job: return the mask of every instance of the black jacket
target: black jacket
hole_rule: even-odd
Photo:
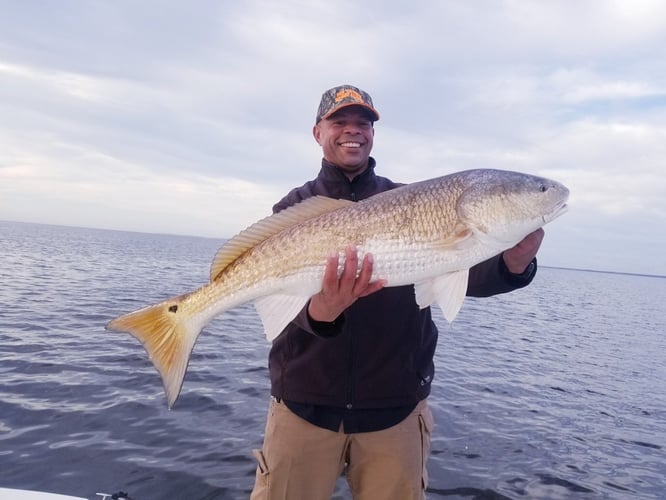
[[[431,318],[431,308],[420,309],[416,303],[413,285],[386,288],[358,300],[333,323],[314,322],[308,316],[306,306],[301,312],[275,340],[269,355],[269,367],[273,397],[299,403],[351,409],[390,408],[414,404],[428,396],[434,375],[433,358],[439,334]],[[351,181],[335,166],[324,160],[318,177],[293,190],[273,207],[276,213],[315,194],[341,199],[360,200],[401,185],[374,174],[375,161],[371,157],[369,168]],[[471,268],[467,295],[486,296],[507,292],[526,285],[531,281],[534,271],[525,279],[509,274],[500,257],[498,256]]]

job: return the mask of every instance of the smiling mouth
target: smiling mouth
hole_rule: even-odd
[[[361,143],[357,142],[343,142],[338,144],[343,147],[354,148],[359,148],[361,147]]]

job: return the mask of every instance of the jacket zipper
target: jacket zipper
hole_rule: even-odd
[[[354,395],[354,380],[355,346],[355,335],[350,335],[350,356],[348,368],[348,381],[346,409],[350,411],[353,407]],[[357,202],[357,196],[355,190],[355,182],[358,176],[349,181],[350,191],[349,197],[351,201]]]
[[[350,343],[347,378],[348,382],[347,393],[347,400],[345,405],[346,409],[350,410],[353,408],[354,394],[354,373],[355,351],[355,335],[350,335],[349,343]]]

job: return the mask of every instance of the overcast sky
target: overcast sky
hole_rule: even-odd
[[[322,153],[310,133],[322,91],[342,83],[352,83],[369,92],[382,116],[376,127],[374,152],[378,173],[406,183],[470,168],[501,168],[543,175],[565,183],[571,190],[570,211],[549,225],[539,259],[543,265],[666,275],[666,3],[660,0],[552,1],[506,0],[398,1],[394,0],[168,1],[72,1],[0,1],[0,219],[19,221],[227,238],[270,212],[272,205],[290,189],[316,176]]]

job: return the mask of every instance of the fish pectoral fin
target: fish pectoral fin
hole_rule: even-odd
[[[474,234],[473,230],[466,225],[458,222],[453,232],[437,242],[437,246],[444,249],[449,250],[455,249],[456,250],[464,250],[473,245],[475,241],[471,238]]]
[[[204,325],[199,323],[185,312],[180,305],[184,297],[179,297],[156,304],[119,317],[109,322],[106,326],[106,330],[128,332],[138,339],[143,345],[155,367],[161,376],[163,385],[167,398],[168,408],[171,409],[180,392],[192,349]]]
[[[433,280],[430,280],[414,284],[415,294],[415,299],[420,309],[423,309],[430,306],[435,300],[435,297],[433,287]]]
[[[469,270],[463,270],[445,274],[428,281],[415,284],[416,301],[420,308],[425,308],[436,302],[441,308],[445,318],[450,324],[454,320],[461,308],[466,295],[468,282]]]
[[[282,294],[274,294],[269,296],[263,297],[253,302],[262,322],[266,336],[269,341],[273,341],[300,312],[309,300],[310,296]]]

